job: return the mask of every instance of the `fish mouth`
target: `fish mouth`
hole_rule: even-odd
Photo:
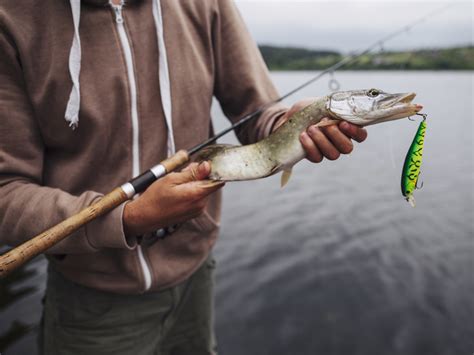
[[[368,123],[371,124],[385,122],[396,120],[412,116],[412,115],[416,114],[423,109],[422,105],[412,103],[412,102],[416,95],[415,93],[402,93],[391,95],[382,101],[379,112],[380,117],[372,122]]]
[[[416,97],[416,93],[411,92],[413,93],[406,93],[397,95],[397,97],[391,103],[391,105],[395,106],[396,105],[401,105],[406,106],[406,108],[410,111],[414,111],[414,113],[417,113],[423,109],[423,106],[419,104],[412,103],[413,99]]]
[[[410,93],[406,94],[401,94],[401,97],[398,98],[397,102],[410,104],[416,96],[416,93]]]

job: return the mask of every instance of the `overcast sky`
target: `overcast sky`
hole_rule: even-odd
[[[411,30],[386,43],[385,49],[407,49],[441,47],[472,44],[474,33],[473,21],[474,15],[473,0],[458,1],[454,0],[435,1],[423,0],[366,0],[362,1],[334,0],[235,0],[253,36],[259,44],[267,44],[297,46],[319,49],[333,49],[344,52],[358,50],[434,11],[444,7],[444,10],[431,15]]]

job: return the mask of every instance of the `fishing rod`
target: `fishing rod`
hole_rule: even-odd
[[[412,28],[435,14],[444,10],[447,6],[443,7],[424,16],[380,39],[358,53],[346,56],[338,62],[334,64],[279,98],[264,105],[255,111],[246,115],[229,127],[210,138],[188,150],[181,150],[143,173],[111,191],[101,199],[65,220],[0,256],[0,278],[4,277],[38,255],[43,253],[80,228],[91,221],[109,212],[123,203],[131,199],[137,194],[142,192],[158,179],[180,168],[190,161],[190,156],[198,152],[205,147],[236,128],[258,117],[269,107],[287,98],[318,80],[328,73],[332,73],[344,66],[353,62],[380,46],[385,42],[398,36],[408,31]]]

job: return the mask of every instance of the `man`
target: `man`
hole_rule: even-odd
[[[213,95],[218,99],[226,115],[233,121],[278,97],[265,66],[234,5],[230,0],[129,0],[125,6],[118,0],[48,0],[36,1],[18,0],[0,4],[0,208],[2,243],[16,245],[91,204],[113,188],[155,164],[177,149],[192,147],[213,134],[209,114]],[[214,264],[209,255],[217,237],[220,208],[220,185],[210,186],[206,180],[210,167],[206,161],[159,180],[137,198],[89,224],[48,251],[49,271],[39,350],[45,354],[212,354],[216,351],[212,328],[212,271]],[[309,160],[319,163],[324,157],[333,160],[353,149],[351,139],[364,141],[366,131],[346,123],[322,130],[312,127],[300,137]],[[245,144],[262,139],[294,112],[308,103],[300,102],[289,111],[284,106],[276,105],[265,111],[261,117],[238,130],[239,139]]]

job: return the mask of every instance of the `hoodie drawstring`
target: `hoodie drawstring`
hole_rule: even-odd
[[[175,144],[173,135],[172,118],[172,113],[171,90],[169,73],[165,43],[164,38],[164,32],[163,19],[161,9],[161,4],[160,0],[153,0],[153,14],[158,41],[159,63],[159,78],[161,98],[168,132],[168,139],[167,144],[169,157],[175,153]]]
[[[154,19],[158,42],[159,60],[159,79],[161,98],[168,133],[167,144],[167,152],[169,157],[175,153],[175,146],[172,123],[172,112],[171,89],[169,72],[164,35],[162,12],[160,0],[153,0],[152,6]],[[67,106],[65,116],[66,121],[69,122],[69,126],[73,129],[77,128],[79,121],[80,99],[80,86],[79,79],[81,67],[81,47],[79,31],[81,4],[81,0],[70,0],[74,27],[74,35],[69,57],[69,70],[73,85]]]
[[[77,128],[79,120],[80,98],[80,87],[79,78],[81,67],[81,47],[79,31],[81,4],[80,0],[70,0],[70,4],[73,16],[74,35],[69,57],[69,70],[73,85],[67,105],[65,114],[65,118],[69,125],[73,130]]]

